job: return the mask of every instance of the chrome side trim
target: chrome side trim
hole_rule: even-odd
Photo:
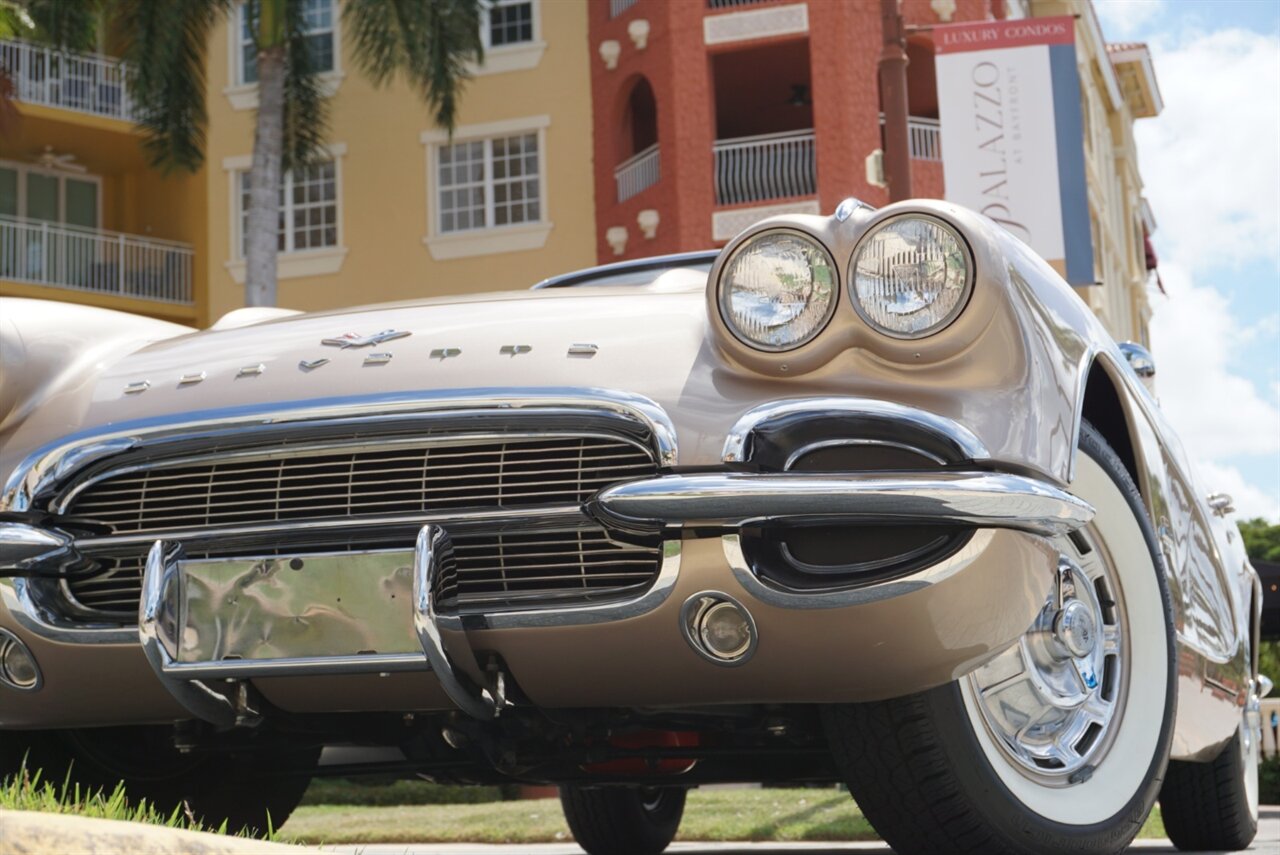
[[[446,648],[441,629],[443,623],[456,633],[462,632],[457,619],[447,620],[440,616],[435,608],[434,593],[437,577],[445,562],[451,558],[452,548],[446,531],[439,526],[425,525],[420,531],[416,542],[413,579],[414,627],[427,660],[447,695],[462,711],[479,720],[485,721],[497,718],[505,704],[500,680],[493,689],[476,686],[454,666],[453,659]]]
[[[753,571],[743,552],[739,534],[728,534],[721,537],[723,553],[737,582],[757,600],[776,607],[791,609],[828,609],[864,605],[900,596],[923,589],[947,579],[969,566],[984,553],[994,536],[994,529],[978,530],[965,546],[944,560],[907,577],[847,590],[796,591],[779,587],[761,580]]]
[[[236,710],[229,699],[197,681],[175,677],[168,672],[177,657],[177,647],[165,630],[182,625],[174,610],[173,590],[179,581],[178,563],[181,557],[181,545],[157,540],[148,554],[143,583],[143,592],[139,608],[137,635],[147,659],[164,688],[193,716],[222,728],[234,726],[236,719]]]
[[[990,459],[990,454],[982,443],[971,431],[954,421],[923,410],[877,399],[846,397],[815,397],[778,400],[756,407],[742,415],[728,433],[722,452],[722,460],[727,463],[744,462],[748,457],[748,441],[753,431],[773,420],[799,413],[811,414],[815,417],[827,415],[854,415],[873,420],[911,424],[951,441],[964,459],[975,461]]]
[[[1045,536],[1063,535],[1087,523],[1095,513],[1090,505],[1056,488],[1030,478],[1000,473],[966,472],[771,474],[719,473],[665,476],[615,485],[602,491],[588,503],[588,510],[605,525],[631,531],[650,531],[699,525],[732,528],[772,521],[821,520],[872,523],[931,522],[975,527],[1012,529]]]
[[[27,456],[7,479],[0,500],[0,511],[28,511],[33,498],[84,465],[143,443],[184,438],[216,437],[241,430],[302,423],[354,424],[429,416],[465,415],[470,412],[510,411],[515,413],[563,410],[608,413],[637,421],[652,433],[659,466],[673,466],[678,458],[676,427],[662,407],[648,397],[614,390],[572,387],[513,387],[411,392],[307,400],[285,403],[260,404],[162,416],[92,428],[55,440]]]
[[[652,270],[657,277],[657,271],[687,267],[707,266],[708,270],[719,256],[719,250],[705,250],[635,259],[603,265],[545,279],[531,286],[531,290],[537,290],[595,284],[594,280],[606,279],[630,273],[639,273]]]

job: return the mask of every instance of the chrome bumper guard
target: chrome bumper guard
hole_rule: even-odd
[[[1016,530],[1043,536],[1059,536],[1087,524],[1095,512],[1090,505],[1061,490],[1031,478],[1001,473],[975,472],[906,472],[851,474],[707,474],[673,475],[620,484],[603,491],[588,504],[588,511],[606,526],[638,533],[693,527],[731,529],[773,522],[832,522],[882,524],[921,522]]]
[[[439,614],[432,598],[437,575],[452,557],[447,533],[436,525],[421,528],[414,552],[349,553],[282,558],[185,561],[180,543],[157,541],[147,556],[139,612],[139,638],[148,661],[167,690],[194,717],[228,728],[254,714],[242,689],[235,697],[209,687],[204,680],[241,681],[256,677],[433,671],[451,700],[466,713],[482,720],[496,717],[505,704],[502,675],[497,673],[492,687],[478,687],[457,665],[460,656],[472,656],[458,618]],[[366,563],[357,574],[349,572],[353,563]]]

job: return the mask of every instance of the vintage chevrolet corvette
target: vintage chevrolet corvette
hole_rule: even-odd
[[[1222,495],[1206,495],[1141,377],[1154,369],[1141,348],[1117,346],[1055,271],[991,221],[946,203],[922,200],[874,210],[850,199],[832,215],[765,220],[715,252],[607,266],[550,280],[529,292],[438,299],[314,314],[240,309],[205,331],[66,304],[0,300],[0,761],[8,773],[26,761],[91,786],[124,780],[131,793],[251,830],[284,821],[313,773],[399,772],[455,782],[555,782],[573,833],[590,853],[659,853],[674,837],[689,787],[718,781],[844,781],[872,824],[900,852],[1118,851],[1130,841],[1158,797],[1170,837],[1182,848],[1240,849],[1253,838],[1257,818],[1258,699],[1270,689],[1255,667],[1260,592]],[[359,747],[389,760],[317,767],[324,746]]]

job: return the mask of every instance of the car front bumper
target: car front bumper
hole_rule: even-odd
[[[42,671],[38,691],[1,686],[0,727],[45,727],[140,723],[195,717],[229,726],[246,716],[229,684],[252,684],[271,704],[291,712],[462,710],[481,719],[501,713],[507,680],[532,704],[552,708],[865,701],[912,693],[956,679],[1017,639],[1041,609],[1052,586],[1058,558],[1050,539],[1088,523],[1093,509],[1048,482],[999,470],[962,428],[935,417],[880,405],[872,415],[885,424],[925,425],[973,466],[914,472],[807,473],[734,471],[750,431],[729,436],[723,471],[666,474],[610,486],[585,504],[583,513],[620,537],[658,538],[664,543],[661,567],[650,588],[632,599],[476,613],[443,614],[433,601],[434,581],[448,553],[446,524],[424,526],[413,550],[241,559],[185,559],[181,541],[156,541],[147,563],[137,627],[67,626],[44,608],[23,578],[0,579],[0,625],[24,643]],[[826,525],[946,525],[972,532],[962,546],[925,567],[882,581],[824,589],[789,590],[758,576],[744,555],[741,533],[748,527]],[[682,631],[683,605],[708,591],[729,597],[749,612],[759,635],[751,658],[729,669],[696,654]],[[0,522],[0,566],[29,568],[74,546],[56,531],[42,531],[27,521]],[[365,558],[380,568],[369,576],[350,572]],[[292,558],[315,569],[286,570]]]

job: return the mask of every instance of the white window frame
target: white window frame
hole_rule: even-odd
[[[57,218],[51,222],[68,227],[66,220],[65,180],[69,179],[96,184],[96,208],[95,217],[97,224],[95,231],[104,229],[102,216],[103,202],[103,186],[101,176],[90,173],[71,172],[66,170],[50,169],[29,163],[0,159],[0,167],[15,170],[17,174],[17,219],[30,221],[25,212],[27,189],[26,174],[33,173],[58,179],[57,208]],[[81,226],[68,226],[73,228],[85,228]]]
[[[240,111],[258,108],[258,82],[244,83],[243,57],[241,37],[245,4],[240,0],[228,19],[227,34],[228,82],[223,91],[233,109]],[[317,74],[322,93],[327,97],[336,93],[346,75],[342,65],[342,43],[341,12],[339,0],[330,0],[332,7],[333,69]]]
[[[542,20],[542,0],[526,0],[531,3],[532,27],[532,40],[495,47],[490,47],[490,18],[488,5],[482,6],[480,29],[481,41],[484,48],[484,63],[468,63],[469,73],[479,76],[534,69],[539,65],[547,45],[543,39]],[[513,2],[525,2],[525,0],[513,0]]]
[[[284,279],[334,274],[340,271],[348,251],[345,241],[343,161],[347,152],[346,143],[334,143],[322,148],[321,154],[334,163],[336,222],[336,246],[279,252],[277,259],[277,278]],[[223,159],[222,166],[227,175],[229,215],[230,258],[223,264],[237,284],[243,284],[246,276],[246,264],[243,255],[243,214],[240,207],[241,175],[252,167],[252,155],[243,155]],[[290,221],[288,228],[293,229]]]
[[[457,127],[451,139],[446,132],[434,129],[421,132],[420,139],[425,148],[427,217],[428,233],[422,240],[432,257],[440,260],[536,249],[543,247],[554,225],[550,218],[550,190],[547,179],[548,150],[547,145],[547,130],[550,126],[550,117],[545,115]],[[536,133],[538,149],[539,221],[445,232],[439,230],[438,152],[442,147],[459,143],[522,135]],[[491,173],[486,175],[486,183],[492,180]]]

